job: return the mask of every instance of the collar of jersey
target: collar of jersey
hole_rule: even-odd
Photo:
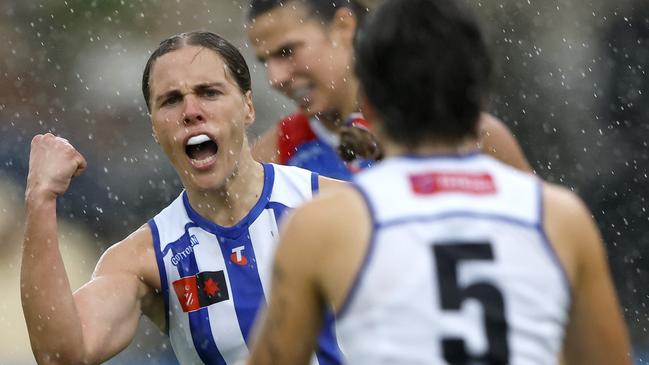
[[[247,215],[234,225],[227,227],[219,225],[202,216],[191,207],[186,191],[183,192],[183,202],[189,218],[201,228],[213,234],[220,236],[224,236],[234,238],[238,237],[242,234],[247,233],[249,226],[259,215],[264,209],[269,201],[274,181],[274,170],[271,164],[263,164],[264,174],[264,183],[261,195],[256,203],[248,213]]]

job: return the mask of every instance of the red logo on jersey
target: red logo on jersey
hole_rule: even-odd
[[[232,262],[238,265],[243,266],[248,264],[248,260],[246,256],[244,256],[242,252],[245,248],[245,246],[238,246],[240,247],[233,248],[232,251],[230,258]]]
[[[433,172],[420,174],[410,176],[410,180],[412,189],[416,194],[426,195],[444,192],[451,192],[475,194],[495,194],[496,188],[492,176],[487,173],[446,173]]]
[[[173,282],[173,286],[183,311],[186,312],[194,311],[206,306],[230,299],[227,289],[227,285],[225,281],[225,276],[223,271],[216,272],[201,272],[194,276],[184,277]]]
[[[208,297],[213,297],[220,292],[219,284],[215,282],[212,278],[208,278],[204,283],[204,287],[203,289],[205,293]]]

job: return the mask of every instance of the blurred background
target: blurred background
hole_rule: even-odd
[[[0,278],[0,364],[34,364],[20,306],[19,284],[20,248],[22,237],[22,205],[30,139],[35,133],[52,132],[70,140],[89,161],[88,171],[74,180],[69,191],[59,202],[62,248],[74,288],[88,280],[100,253],[143,224],[181,191],[180,181],[153,140],[139,80],[149,54],[164,37],[185,31],[203,29],[217,32],[238,46],[251,65],[257,120],[249,132],[252,139],[294,109],[290,102],[268,88],[263,65],[257,63],[244,35],[246,0],[165,0],[69,0],[65,1],[3,0],[0,6]],[[649,3],[645,0],[563,0],[545,1],[523,0],[465,0],[476,12],[491,44],[497,68],[490,111],[505,121],[515,134],[539,177],[565,185],[579,193],[591,208],[606,241],[612,270],[631,334],[638,363],[649,363],[649,261],[648,169],[649,111]],[[132,346],[108,364],[174,364],[169,342],[145,319]]]

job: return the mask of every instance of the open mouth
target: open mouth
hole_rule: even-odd
[[[200,164],[208,163],[212,161],[215,157],[218,151],[218,144],[215,142],[208,136],[204,134],[202,134],[195,136],[191,137],[187,142],[185,147],[185,151],[188,157],[195,162]]]

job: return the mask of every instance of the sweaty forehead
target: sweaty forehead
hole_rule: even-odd
[[[223,83],[230,83],[234,82],[226,71],[227,66],[220,56],[214,51],[207,48],[195,46],[187,46],[160,56],[155,62],[152,69],[150,81],[151,85],[152,96],[161,93],[174,89],[201,84],[218,82]]]
[[[275,8],[254,18],[248,25],[248,35],[251,42],[255,48],[257,55],[262,56],[267,52],[271,52],[275,51],[284,44],[312,36],[318,32],[324,34],[325,29],[319,18],[310,15],[306,8],[298,3],[290,3],[284,6]]]

